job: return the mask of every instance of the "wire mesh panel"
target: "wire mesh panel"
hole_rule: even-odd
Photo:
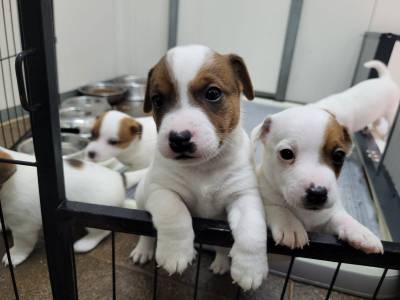
[[[1,0],[0,11],[0,128],[0,145],[9,148],[15,145],[28,131],[30,127],[29,118],[28,114],[22,109],[19,97],[14,65],[17,54],[21,51],[21,42],[20,37],[18,9],[16,0]]]

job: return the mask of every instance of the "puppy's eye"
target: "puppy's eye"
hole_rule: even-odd
[[[280,150],[279,154],[282,159],[286,161],[289,161],[294,160],[295,156],[293,151],[290,149],[284,149]]]
[[[339,149],[334,149],[331,154],[332,161],[335,165],[339,166],[343,165],[346,155],[346,154],[343,150]]]
[[[207,100],[210,102],[215,102],[219,101],[222,97],[223,94],[221,90],[218,88],[214,86],[207,88],[205,95],[206,100]]]
[[[111,145],[116,145],[120,142],[119,141],[111,139],[109,141],[108,139],[108,144]]]
[[[156,108],[161,108],[163,104],[163,99],[161,95],[160,94],[156,94],[151,97],[151,98],[153,105]]]

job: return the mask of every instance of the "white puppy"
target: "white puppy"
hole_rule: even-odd
[[[0,198],[6,223],[13,236],[14,244],[10,251],[13,265],[17,265],[24,261],[34,249],[42,224],[37,177],[37,171],[35,167],[0,163]],[[127,172],[125,177],[117,172],[93,163],[71,159],[64,161],[64,171],[67,199],[75,201],[105,205],[122,206],[125,199],[125,191],[124,184],[131,186],[138,182],[142,176],[142,172]],[[109,234],[109,231],[87,228],[88,234],[74,243],[75,252],[86,252],[92,249]],[[35,161],[33,156],[8,150],[0,147],[0,157],[26,161]],[[7,256],[3,256],[3,263],[8,264]]]
[[[156,256],[156,262],[170,273],[182,273],[195,257],[194,240],[194,232],[192,226],[192,216],[221,219],[227,218],[234,238],[234,244],[228,255],[232,258],[231,267],[231,277],[245,290],[259,287],[268,270],[266,255],[266,228],[262,203],[257,186],[257,182],[251,162],[250,145],[248,137],[240,125],[240,99],[242,91],[248,99],[253,99],[254,95],[252,85],[245,65],[242,59],[236,55],[221,55],[204,46],[192,45],[171,49],[149,73],[144,108],[146,112],[152,111],[158,130],[158,147],[153,161],[146,176],[139,184],[136,196],[138,207],[150,211],[158,234]],[[138,244],[131,254],[133,261],[143,263],[152,258],[154,238],[141,237]],[[218,247],[215,259],[210,268],[216,273],[223,273],[229,269],[229,262],[226,249]]]
[[[354,247],[368,253],[382,253],[383,249],[381,241],[368,229],[358,222],[346,212],[341,202],[337,184],[337,180],[346,156],[350,153],[352,145],[350,136],[346,128],[339,124],[333,115],[326,111],[309,105],[302,107],[291,108],[267,117],[265,121],[254,129],[252,133],[253,142],[260,140],[263,145],[262,163],[257,169],[258,182],[265,206],[267,218],[275,242],[293,248],[301,248],[308,243],[307,231],[318,231],[337,235]]]
[[[375,68],[379,74],[379,78],[370,79],[361,82],[341,93],[332,95],[321,100],[312,105],[325,109],[329,111],[336,116],[339,123],[346,126],[351,133],[358,131],[371,124],[379,131],[381,136],[386,136],[392,124],[396,114],[400,99],[400,89],[391,76],[386,66],[380,61],[372,60],[363,65],[368,68]]]
[[[124,113],[117,111],[110,111],[97,118],[92,128],[92,140],[85,150],[85,154],[88,160],[95,162],[99,162],[107,160],[111,158],[116,157],[120,162],[134,170],[142,169],[148,167],[153,157],[157,136],[156,126],[152,117],[134,118]]]

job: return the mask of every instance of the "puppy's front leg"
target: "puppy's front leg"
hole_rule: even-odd
[[[327,225],[327,229],[328,233],[338,234],[338,238],[346,241],[353,247],[361,250],[367,253],[383,253],[383,246],[379,238],[373,234],[370,230],[361,224],[350,215],[344,210],[339,210],[341,211],[336,212]]]
[[[163,189],[154,191],[151,193],[145,204],[145,208],[151,213],[154,225],[157,230],[156,262],[161,266],[170,274],[177,272],[182,273],[193,260],[196,253],[194,249],[194,234],[192,226],[192,218],[187,208],[179,196],[170,190]]]
[[[278,244],[286,246],[292,249],[297,248],[303,248],[309,242],[308,235],[303,225],[293,213],[288,209],[282,206],[274,205],[265,205],[266,214],[268,223],[270,227],[273,237],[274,241]]]
[[[244,290],[257,289],[261,284],[268,272],[268,266],[266,252],[266,242],[267,234],[263,208],[257,192],[251,194],[243,195],[238,199],[228,206],[228,219],[234,239],[234,243],[230,253],[232,259],[231,268],[231,275],[234,281]]]

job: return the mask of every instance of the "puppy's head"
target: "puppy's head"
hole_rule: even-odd
[[[291,108],[268,117],[253,133],[253,137],[260,139],[264,146],[264,150],[262,167],[271,185],[277,188],[284,198],[289,206],[315,210],[329,208],[333,206],[338,196],[337,180],[346,156],[351,152],[352,144],[350,136],[346,128],[339,124],[334,116],[328,112],[321,109],[306,106],[302,107]]]
[[[242,92],[249,99],[254,99],[254,94],[250,78],[243,60],[238,55],[221,55],[204,46],[192,45],[172,49],[149,71],[144,107],[145,112],[152,111],[158,130],[158,147],[161,153],[165,158],[172,159],[184,164],[192,164],[206,161],[216,156],[229,141],[229,135],[237,127],[240,117],[240,98]]]
[[[142,125],[130,116],[117,111],[110,111],[97,117],[91,132],[91,141],[85,150],[85,155],[87,159],[96,162],[100,162],[117,156],[126,150],[130,146],[136,143],[141,139],[142,129]]]

